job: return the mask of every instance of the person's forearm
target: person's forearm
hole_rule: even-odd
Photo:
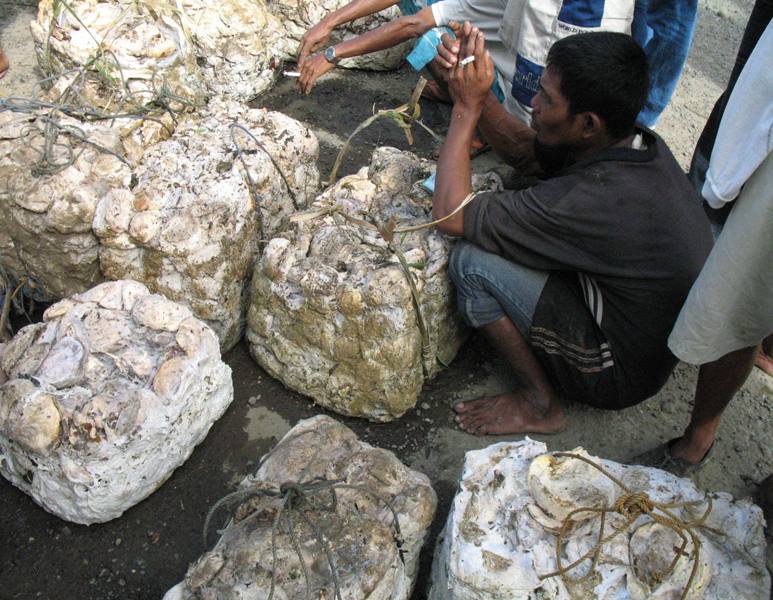
[[[342,42],[336,45],[336,55],[340,58],[346,58],[362,55],[392,47],[404,41],[418,37],[436,25],[433,18],[431,8],[426,8],[414,15],[401,17],[359,36]]]
[[[498,155],[521,174],[531,174],[539,171],[534,155],[534,138],[537,132],[506,111],[504,107],[490,91],[486,99],[478,125],[484,137]]]
[[[469,149],[480,114],[479,110],[471,109],[465,106],[455,105],[452,112],[451,121],[445,141],[441,149],[437,166],[435,188],[433,200],[433,218],[438,219],[443,218],[452,213],[471,192],[471,174]],[[463,210],[437,226],[442,232],[461,237],[464,233],[463,220]]]
[[[339,26],[359,18],[373,14],[397,4],[397,0],[353,0],[353,1],[326,16],[322,21],[331,31]]]

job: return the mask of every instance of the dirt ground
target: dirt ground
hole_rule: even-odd
[[[112,522],[88,527],[67,523],[45,512],[4,479],[0,485],[0,598],[97,599],[156,599],[183,577],[189,563],[202,553],[202,527],[207,510],[255,468],[260,456],[299,420],[324,411],[265,374],[250,357],[243,342],[225,356],[234,374],[235,400],[187,462],[153,495]],[[453,496],[465,452],[508,438],[478,438],[459,431],[452,422],[451,402],[504,390],[510,383],[508,371],[482,339],[473,335],[451,366],[424,387],[416,409],[395,423],[376,424],[354,419],[340,418],[367,442],[393,450],[404,462],[429,474],[439,497],[438,512],[425,549],[414,600],[425,598],[432,548]],[[686,167],[697,137],[729,73],[751,4],[750,0],[701,0],[698,27],[690,57],[675,97],[657,128],[669,143],[681,164]],[[584,446],[592,453],[622,461],[678,434],[688,419],[697,370],[681,364],[661,393],[638,406],[612,414],[580,406],[569,406],[569,429],[558,436],[536,436],[555,450]],[[417,76],[406,69],[390,74],[336,72],[321,82],[311,97],[299,97],[288,80],[255,102],[310,123],[321,140],[320,172],[327,175],[341,141],[376,108],[390,108],[406,102]],[[773,381],[756,369],[725,415],[715,447],[714,460],[698,478],[705,489],[728,491],[739,497],[754,493],[757,482],[773,472],[773,425]],[[9,75],[0,82],[0,96],[31,95],[38,74],[27,25],[34,13],[34,5],[0,0],[0,41],[13,63]],[[373,148],[380,144],[407,148],[403,134],[391,122],[371,127],[357,140],[340,173],[349,173],[366,164]],[[442,134],[449,113],[447,108],[424,104],[424,122]],[[429,158],[435,148],[429,135],[418,131],[414,150]],[[496,165],[496,158],[489,153],[476,160],[477,170]]]

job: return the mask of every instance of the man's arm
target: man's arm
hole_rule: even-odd
[[[534,174],[540,170],[537,164],[534,153],[534,140],[536,133],[532,128],[525,124],[521,120],[507,112],[491,91],[489,91],[483,106],[480,120],[478,125],[482,135],[500,157],[508,164],[522,174]]]
[[[336,27],[362,17],[373,14],[396,4],[398,0],[354,0],[341,8],[329,14],[304,34],[299,50],[298,65],[302,66],[308,56],[316,52],[326,45],[332,32]]]
[[[433,218],[438,219],[446,217],[452,213],[471,192],[471,177],[469,147],[487,95],[494,78],[494,68],[490,56],[484,47],[484,35],[474,29],[466,41],[467,54],[475,57],[474,62],[464,65],[459,61],[450,72],[448,82],[450,92],[454,102],[450,126],[439,156],[433,202]],[[460,236],[464,235],[464,211],[462,210],[451,218],[439,224],[437,229],[449,235]]]
[[[426,7],[414,15],[401,17],[364,34],[342,42],[335,46],[336,58],[348,58],[374,52],[395,46],[406,40],[418,37],[436,25],[431,7]],[[323,55],[317,55],[304,62],[298,84],[300,90],[305,94],[309,94],[316,80],[322,75],[332,69],[335,65],[327,61]]]

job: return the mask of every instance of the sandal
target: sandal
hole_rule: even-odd
[[[759,483],[757,489],[755,496],[756,504],[761,507],[768,523],[769,532],[773,521],[773,475],[769,475],[766,479]]]
[[[671,450],[674,444],[679,438],[675,438],[637,456],[627,461],[631,464],[636,464],[656,468],[667,471],[679,477],[692,477],[705,467],[711,457],[714,445],[711,446],[699,463],[694,464],[672,455]]]

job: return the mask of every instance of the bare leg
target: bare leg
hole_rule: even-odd
[[[445,76],[441,68],[432,61],[426,67],[433,79],[428,81],[425,90],[428,93],[422,95],[434,101],[451,105],[452,101],[447,89],[447,84],[444,78]]]
[[[695,402],[690,421],[682,437],[677,440],[670,449],[671,455],[693,464],[699,463],[711,447],[723,412],[735,394],[743,384],[751,371],[758,348],[750,347],[732,352],[710,363],[703,364],[700,368],[695,396]]]
[[[4,51],[0,47],[0,78],[2,78],[6,73],[9,67],[9,61]]]
[[[756,366],[764,371],[768,375],[773,376],[773,333],[763,340],[759,351],[756,356],[755,363]]]
[[[498,396],[457,403],[454,407],[460,428],[478,435],[534,432],[539,433],[555,433],[565,429],[565,413],[554,390],[529,345],[509,317],[505,316],[481,328],[482,332],[497,350],[501,352],[524,384],[525,389],[507,393]]]

